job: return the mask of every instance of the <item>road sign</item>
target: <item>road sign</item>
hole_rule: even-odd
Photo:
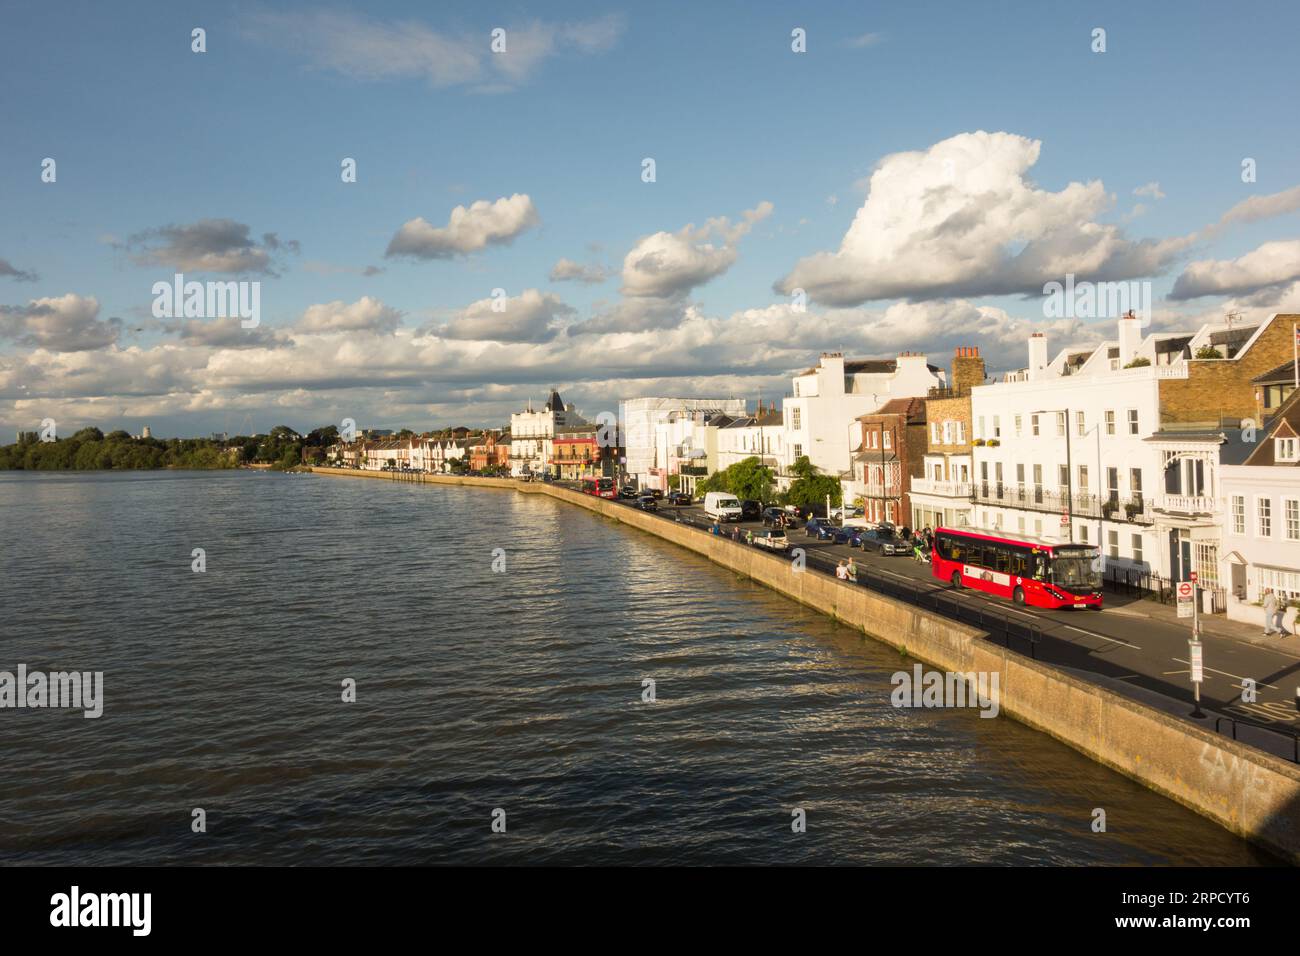
[[[1192,582],[1178,582],[1176,586],[1177,606],[1177,615],[1180,619],[1194,616],[1194,586]]]
[[[1199,683],[1203,681],[1203,646],[1201,642],[1197,641],[1189,641],[1190,657],[1191,679],[1193,683]]]

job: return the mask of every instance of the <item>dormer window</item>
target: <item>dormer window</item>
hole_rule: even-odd
[[[1275,439],[1274,457],[1276,462],[1283,463],[1294,463],[1300,460],[1300,440],[1293,437]]]

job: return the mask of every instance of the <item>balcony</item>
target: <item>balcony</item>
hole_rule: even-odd
[[[1199,495],[1185,495],[1166,494],[1158,496],[1156,500],[1156,509],[1162,512],[1173,514],[1192,515],[1211,515],[1219,512],[1218,503],[1214,497]]]
[[[971,499],[974,503],[1047,513],[1064,514],[1068,509],[1075,518],[1105,519],[1109,521],[1154,524],[1154,511],[1151,500],[1139,497],[1121,501],[1117,496],[1103,496],[1088,494],[1076,494],[1072,496],[1059,492],[1050,492],[1040,488],[1015,486],[990,482],[975,482],[972,487]]]
[[[973,486],[968,482],[960,482],[913,478],[911,484],[912,493],[930,494],[965,499],[969,500],[972,494]]]

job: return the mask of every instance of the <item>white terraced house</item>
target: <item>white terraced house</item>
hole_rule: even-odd
[[[792,395],[783,399],[783,427],[778,484],[783,489],[791,482],[790,467],[797,458],[807,456],[812,464],[829,476],[851,478],[850,443],[858,416],[877,411],[890,399],[926,396],[930,389],[943,386],[947,378],[942,370],[927,363],[926,355],[905,353],[894,359],[862,359],[846,360],[841,352],[821,353],[818,365],[801,371],[793,377]]]
[[[668,490],[668,476],[681,466],[696,467],[686,461],[700,459],[697,452],[708,443],[697,430],[704,424],[693,417],[700,412],[706,420],[717,415],[740,417],[746,414],[744,399],[672,398],[639,398],[620,401],[619,416],[620,433],[625,443],[624,478],[642,488]]]
[[[552,389],[545,405],[540,409],[534,410],[531,400],[524,411],[512,414],[510,424],[510,475],[517,477],[527,474],[540,475],[548,471],[558,475],[558,470],[550,467],[549,463],[553,456],[553,443],[557,427],[587,424],[586,420],[576,412],[574,405],[564,405],[556,389]]]
[[[1109,574],[1155,574],[1167,580],[1184,580],[1193,569],[1221,608],[1218,550],[1222,519],[1219,464],[1241,459],[1241,422],[1253,408],[1252,370],[1276,365],[1283,347],[1290,351],[1290,324],[1273,317],[1259,324],[1211,324],[1193,332],[1144,333],[1141,322],[1129,314],[1119,320],[1118,339],[1087,347],[1065,348],[1049,359],[1047,340],[1040,332],[1029,338],[1028,366],[971,392],[973,428],[971,522],[975,527],[1054,542],[1075,541],[1100,547]]]

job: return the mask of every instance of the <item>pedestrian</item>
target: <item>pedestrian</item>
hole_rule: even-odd
[[[1273,588],[1264,588],[1264,636],[1268,637],[1271,633],[1282,633],[1282,615],[1278,610],[1278,595],[1273,593]]]
[[[841,560],[838,565],[836,571],[836,577],[841,580],[848,580],[848,570],[845,562]]]
[[[856,583],[857,579],[857,569],[854,559],[850,557],[847,564],[847,578],[851,583]]]
[[[748,530],[745,532],[746,542],[747,544],[753,546],[753,534],[752,530]]]

